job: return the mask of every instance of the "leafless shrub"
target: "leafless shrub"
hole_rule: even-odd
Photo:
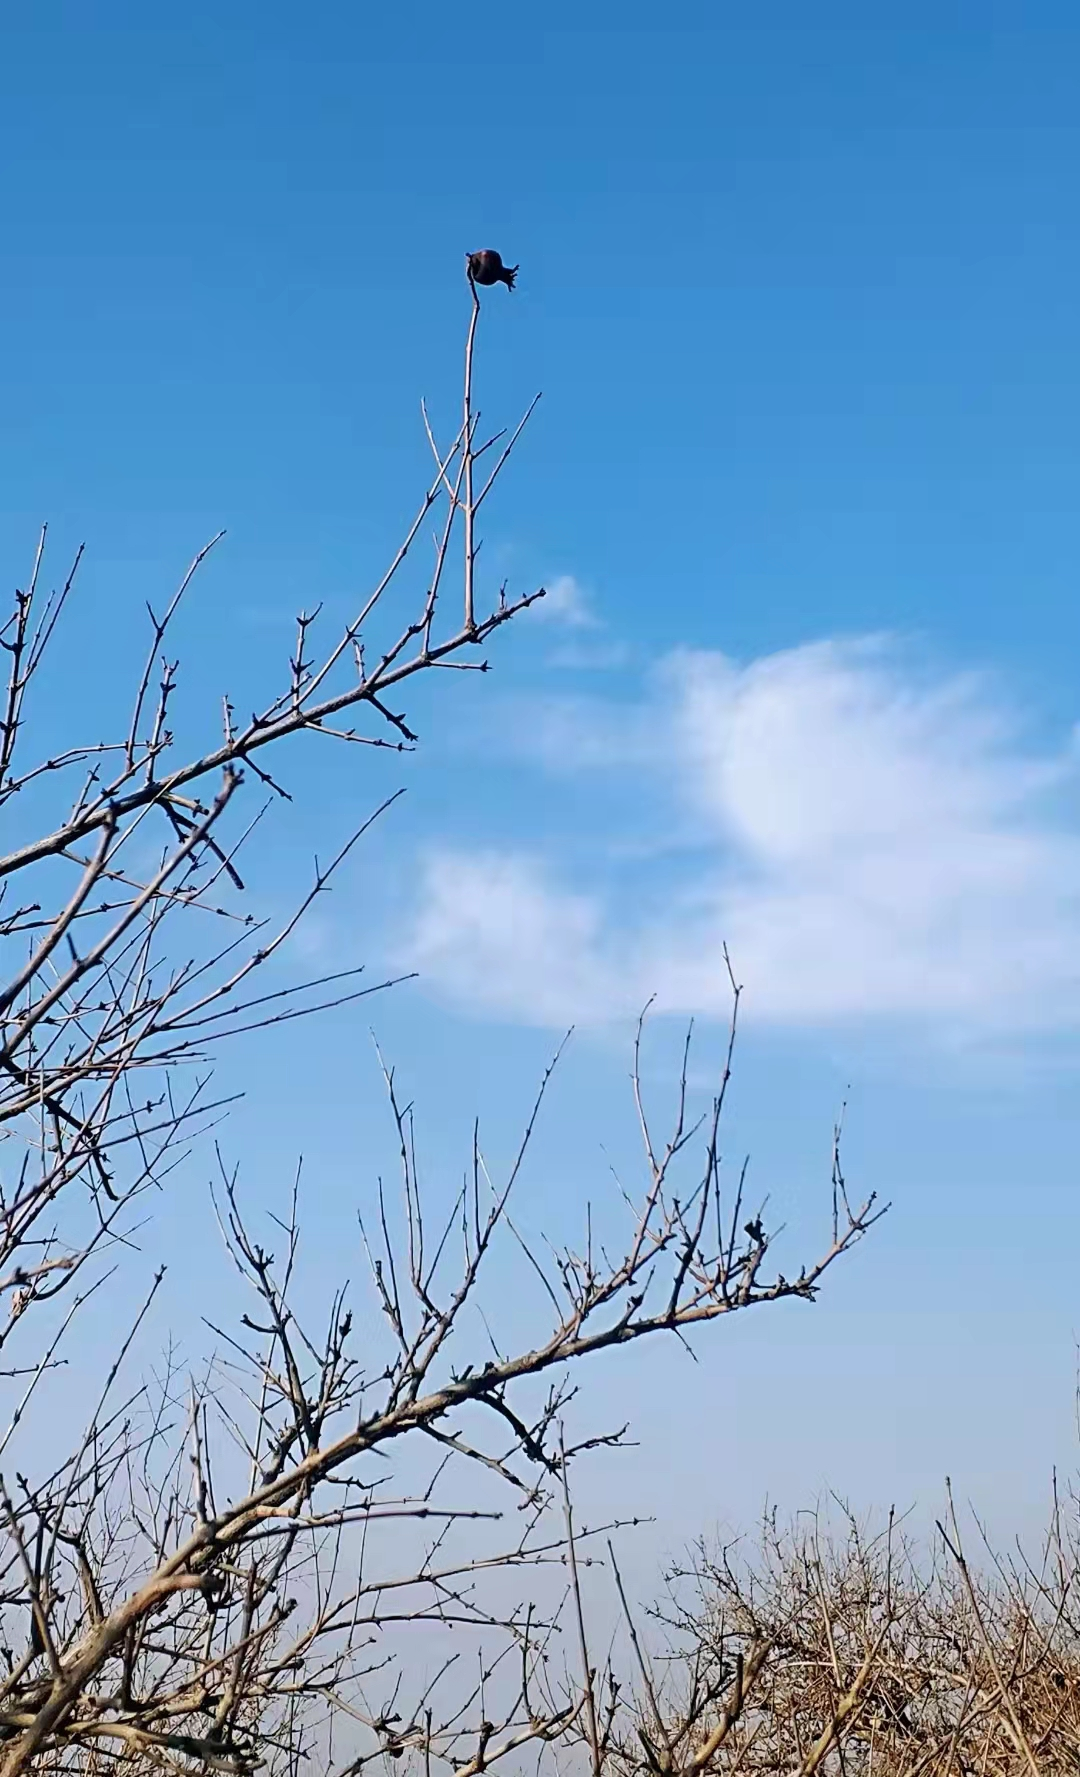
[[[1015,1777],[1054,1777],[1080,1769],[1080,1629],[1075,1596],[1080,1565],[1075,1501],[1070,1522],[1056,1503],[1039,1562],[997,1559],[981,1534],[979,1562],[966,1555],[951,1495],[935,1561],[911,1546],[893,1515],[877,1533],[867,1532],[849,1512],[839,1535],[816,1516],[784,1530],[769,1516],[757,1548],[700,1549],[690,1569],[673,1574],[670,1600],[648,1627],[666,1632],[664,1658],[647,1657],[645,1637],[623,1599],[639,1682],[626,1702],[617,1687],[602,1755],[605,1768],[626,1777],[631,1773],[845,1773],[849,1777]]]

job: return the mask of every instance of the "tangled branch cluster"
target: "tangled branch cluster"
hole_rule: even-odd
[[[411,1112],[385,1071],[401,1162],[401,1214],[379,1189],[365,1209],[373,1296],[357,1310],[335,1292],[320,1325],[305,1324],[295,1307],[300,1195],[268,1249],[248,1219],[235,1175],[222,1159],[215,1198],[221,1232],[250,1304],[236,1322],[215,1327],[215,1353],[198,1379],[170,1359],[153,1382],[128,1384],[126,1362],[159,1290],[160,1272],[104,1375],[71,1449],[47,1458],[34,1418],[85,1304],[131,1256],[126,1237],[148,1191],[167,1185],[193,1140],[219,1117],[208,1061],[219,1042],[374,992],[353,970],[279,987],[266,969],[376,815],[361,823],[277,930],[249,912],[242,873],[246,840],[280,791],[273,754],[296,736],[401,750],[416,738],[398,701],[413,678],[447,667],[483,670],[475,651],[543,591],[478,610],[476,520],[522,430],[480,441],[471,380],[480,302],[474,289],[466,352],[462,426],[447,451],[435,444],[433,478],[391,565],[341,634],[320,652],[315,614],[302,613],[284,683],[247,722],[224,700],[221,736],[197,756],[179,759],[169,720],[178,667],[166,654],[174,615],[208,550],[203,550],[160,617],[127,717],[114,737],[26,761],[22,750],[49,699],[50,648],[76,580],[45,596],[43,548],[0,636],[10,670],[0,729],[0,807],[26,828],[1,864],[0,932],[8,982],[0,995],[0,1348],[7,1410],[0,1426],[0,1772],[196,1771],[356,1773],[373,1758],[443,1760],[468,1777],[525,1746],[563,1740],[596,1711],[591,1679],[561,1677],[550,1653],[562,1603],[540,1605],[539,1569],[576,1577],[577,1546],[565,1476],[576,1451],[561,1442],[569,1373],[591,1354],[788,1297],[812,1298],[824,1273],[880,1213],[849,1205],[837,1165],[831,1232],[821,1256],[790,1280],[772,1271],[768,1234],[720,1184],[719,1130],[730,1064],[704,1122],[688,1114],[686,1066],[668,1140],[655,1141],[638,1086],[645,1187],[625,1209],[623,1248],[533,1248],[511,1217],[534,1120],[505,1179],[492,1180],[477,1140],[467,1181],[447,1216],[431,1227],[418,1175]],[[547,1310],[534,1342],[479,1357],[475,1318],[495,1254],[511,1250],[529,1270]],[[430,570],[412,596],[406,579],[427,521],[435,522]],[[472,1637],[473,1677],[441,1645],[451,1630]],[[462,548],[458,611],[447,613],[452,543]],[[415,604],[380,642],[398,597]],[[505,1531],[505,1490],[521,1510],[513,1533]],[[241,814],[252,783],[267,794],[261,807]]]

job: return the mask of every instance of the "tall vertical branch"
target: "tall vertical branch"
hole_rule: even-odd
[[[469,635],[475,631],[474,590],[475,547],[474,540],[475,511],[473,483],[475,419],[472,407],[473,350],[481,303],[471,272],[468,279],[473,305],[467,335],[465,355],[463,411],[464,492],[463,507],[464,557],[464,628]]]
[[[572,1504],[569,1485],[568,1467],[564,1433],[560,1427],[559,1462],[563,1497],[567,1558],[570,1571],[575,1624],[582,1669],[582,1684],[585,1703],[585,1714],[592,1764],[593,1777],[602,1777],[603,1760],[595,1693],[595,1671],[590,1659],[578,1562]]]

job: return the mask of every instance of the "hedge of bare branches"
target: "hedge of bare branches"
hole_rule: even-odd
[[[997,1557],[976,1521],[976,1550],[967,1550],[950,1492],[935,1551],[912,1547],[894,1515],[873,1532],[845,1513],[838,1532],[836,1511],[782,1528],[771,1516],[756,1547],[701,1548],[690,1567],[673,1575],[667,1604],[639,1621],[623,1595],[634,1684],[627,1688],[607,1674],[596,1764],[619,1777],[666,1773],[829,1773],[854,1777],[1061,1777],[1080,1768],[1080,1548],[1077,1501],[1054,1505],[1049,1531],[1036,1559]],[[613,1585],[621,1586],[612,1553]]]

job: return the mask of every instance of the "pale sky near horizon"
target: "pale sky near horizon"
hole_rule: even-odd
[[[307,805],[282,814],[261,891],[273,903],[389,788],[410,788],[312,924],[297,955],[418,969],[419,981],[296,1037],[268,1036],[220,1063],[249,1096],[223,1135],[258,1196],[284,1192],[302,1150],[313,1192],[309,1284],[318,1293],[355,1243],[354,1204],[387,1146],[370,1025],[416,1094],[432,1173],[461,1169],[474,1110],[504,1155],[558,1035],[573,1023],[528,1192],[567,1235],[613,1159],[634,1168],[628,1049],[636,1010],[656,995],[654,1087],[670,1087],[676,1029],[699,1020],[701,1091],[718,1063],[728,1006],[721,947],[727,942],[746,997],[728,1141],[801,1257],[825,1232],[831,1127],[846,1099],[851,1190],[893,1199],[893,1211],[809,1310],[761,1314],[697,1341],[697,1366],[675,1349],[620,1358],[597,1381],[605,1412],[631,1414],[639,1448],[595,1471],[622,1509],[656,1513],[649,1550],[753,1517],[767,1495],[795,1509],[831,1487],[863,1506],[938,1508],[946,1473],[1004,1527],[1036,1525],[1054,1467],[1075,1468],[1080,1022],[1080,355],[1077,330],[1080,23],[1065,4],[740,4],[435,8],[190,4],[181,11],[44,3],[4,24],[0,120],[6,160],[0,538],[8,581],[21,580],[43,518],[58,562],[88,543],[57,705],[88,718],[125,679],[130,663],[101,640],[114,620],[135,647],[144,599],[162,600],[206,537],[227,526],[179,632],[187,725],[215,724],[222,690],[252,698],[292,648],[294,611],[323,599],[327,624],[342,620],[395,543],[427,472],[418,398],[453,415],[464,321],[463,250],[493,244],[521,266],[518,290],[486,298],[478,371],[485,413],[511,423],[538,387],[545,393],[486,520],[488,571],[517,593],[545,580],[549,604],[496,641],[484,679],[450,676],[418,697],[420,753],[394,762],[326,751],[300,771]],[[146,1240],[170,1247],[174,1320],[207,1283],[190,1204],[205,1198],[199,1164]]]

